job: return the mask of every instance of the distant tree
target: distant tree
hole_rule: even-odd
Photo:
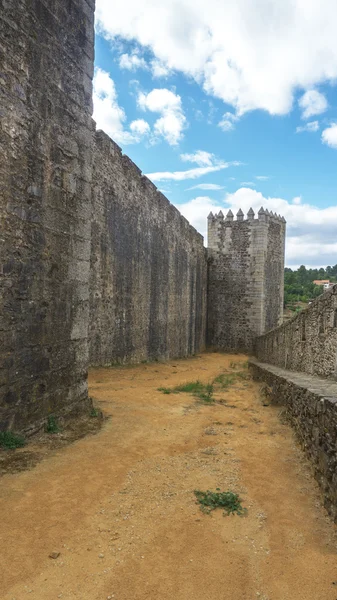
[[[297,270],[293,270],[287,266],[284,270],[284,306],[296,310],[296,303],[300,302],[307,303],[308,301],[317,297],[324,292],[323,286],[318,286],[313,283],[314,280],[328,279],[332,282],[337,282],[337,264],[333,266],[328,266],[325,268],[308,269],[302,264]]]
[[[307,282],[307,271],[305,266],[303,265],[301,265],[297,271],[297,282],[303,285]]]

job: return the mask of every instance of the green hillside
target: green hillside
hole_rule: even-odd
[[[328,279],[332,282],[337,282],[337,263],[334,267],[328,266],[326,268],[312,269],[306,269],[306,267],[302,265],[297,270],[293,270],[290,268],[285,268],[284,279],[284,307],[292,312],[296,312],[306,306],[308,302],[323,293],[324,289],[320,286],[313,284],[313,280],[319,280]]]

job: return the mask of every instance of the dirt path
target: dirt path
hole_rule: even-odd
[[[337,554],[334,527],[321,506],[319,493],[301,453],[295,446],[291,430],[278,419],[279,408],[261,406],[257,384],[240,379],[218,396],[226,404],[200,405],[188,394],[164,394],[156,389],[199,379],[205,383],[229,368],[234,356],[207,354],[194,359],[117,369],[94,369],[90,377],[91,393],[106,414],[111,416],[97,435],[87,437],[54,453],[30,471],[3,477],[0,481],[0,595],[3,600],[108,600],[337,600]],[[193,489],[218,488],[238,491],[249,511],[245,517],[223,517],[220,510],[205,516],[195,503]],[[51,552],[61,552],[57,559],[48,558]],[[234,361],[244,361],[245,357],[235,356]]]

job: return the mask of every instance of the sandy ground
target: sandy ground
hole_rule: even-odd
[[[337,558],[335,529],[322,507],[320,496],[307,464],[295,443],[292,432],[279,418],[280,408],[262,405],[258,384],[241,379],[215,397],[226,402],[203,406],[188,394],[164,394],[156,389],[198,379],[207,383],[230,367],[232,361],[244,361],[246,357],[206,354],[196,358],[134,367],[91,370],[90,379],[91,393],[108,418],[99,433],[82,439],[69,446],[53,451],[31,470],[3,476],[0,481],[0,594],[1,600],[209,600],[337,600]],[[207,516],[196,505],[193,490],[218,488],[239,492],[248,511],[245,517],[222,516],[220,509]],[[48,557],[53,552],[61,554],[55,559]]]

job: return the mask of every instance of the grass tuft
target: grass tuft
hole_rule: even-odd
[[[213,403],[215,400],[213,396],[214,388],[213,384],[206,384],[205,386],[204,384],[204,389],[196,394],[194,395],[197,397],[202,401],[206,403]]]
[[[90,412],[90,417],[93,418],[97,418],[101,416],[101,411],[98,409],[94,407],[93,407]]]
[[[223,391],[233,384],[238,380],[247,380],[251,377],[247,371],[238,371],[234,373],[225,373],[221,374],[215,378],[213,383],[218,385]]]
[[[46,428],[46,432],[48,433],[55,434],[60,432],[60,430],[56,417],[52,415],[49,415],[47,419]]]
[[[0,432],[0,447],[4,449],[14,449],[25,446],[25,439],[21,436],[9,431],[5,431],[7,432]]]
[[[250,379],[250,374],[246,371],[240,371],[236,373],[236,377],[240,379],[246,380]]]
[[[218,384],[221,389],[225,389],[227,388],[234,383],[235,379],[235,375],[233,374],[227,374],[225,373],[218,376],[214,379],[214,383]]]
[[[204,402],[209,403],[214,402],[213,394],[214,388],[212,383],[204,384],[197,380],[176,386],[173,388],[168,388],[162,387],[157,389],[165,394],[178,393],[189,393],[200,400]]]
[[[236,514],[241,516],[247,512],[247,509],[242,507],[241,500],[238,494],[230,491],[225,492],[221,492],[219,487],[215,492],[208,490],[204,492],[195,489],[194,493],[200,506],[201,510],[207,514],[209,514],[217,508],[222,508],[224,515]]]
[[[163,387],[158,388],[158,390],[165,394],[189,393],[199,400],[205,403],[215,403],[214,393],[222,390],[226,390],[238,380],[246,380],[250,378],[249,373],[244,370],[227,373],[223,373],[214,378],[214,380],[210,383],[204,384],[198,380],[185,383],[171,388]],[[246,363],[238,362],[231,362],[230,366],[235,369],[239,367],[245,368]]]
[[[173,390],[176,394],[182,392],[196,394],[203,390],[204,386],[198,379],[197,381],[193,381],[182,384],[174,387]]]

